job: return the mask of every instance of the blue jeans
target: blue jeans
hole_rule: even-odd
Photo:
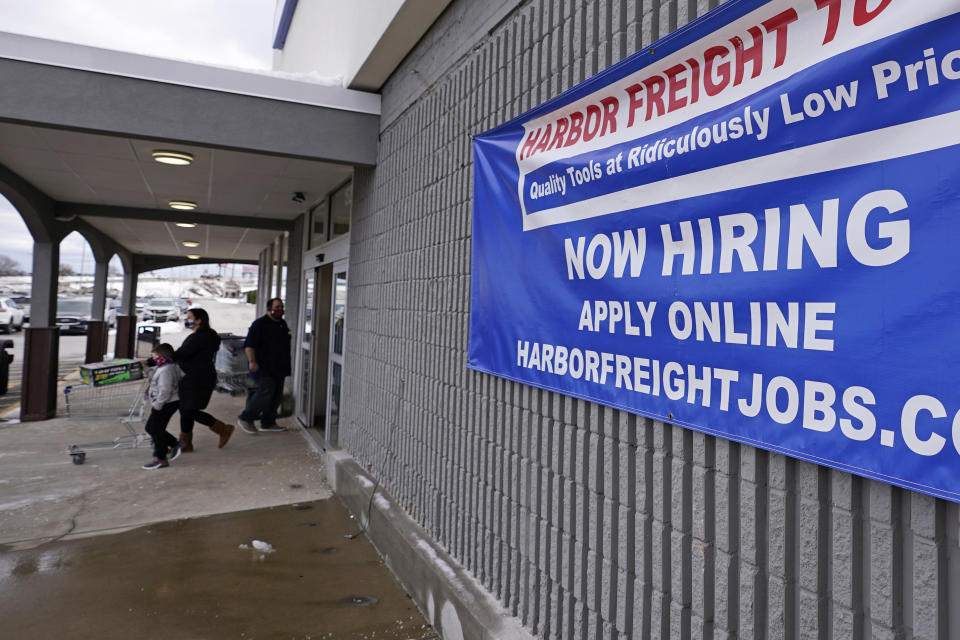
[[[271,377],[260,374],[252,374],[257,386],[254,392],[248,397],[244,411],[240,414],[239,418],[251,422],[257,419],[261,419],[261,425],[265,427],[275,426],[277,413],[282,399],[284,377]]]

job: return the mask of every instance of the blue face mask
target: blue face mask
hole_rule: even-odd
[[[188,318],[186,318],[184,324],[186,328],[193,328],[195,324],[195,321]]]

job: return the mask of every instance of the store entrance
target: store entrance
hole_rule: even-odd
[[[299,387],[297,416],[302,425],[316,431],[325,446],[337,447],[340,418],[340,405],[346,326],[347,278],[347,260],[342,260],[304,271],[305,292],[301,314],[301,335],[299,359]]]

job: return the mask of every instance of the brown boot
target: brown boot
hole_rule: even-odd
[[[234,425],[227,424],[218,420],[209,428],[219,436],[218,448],[222,448],[226,445],[235,429]]]
[[[181,451],[185,453],[188,452],[193,452],[194,448],[192,444],[192,433],[187,433],[181,432],[179,435],[179,440],[182,444]]]

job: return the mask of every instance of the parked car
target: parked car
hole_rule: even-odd
[[[56,325],[60,328],[61,334],[86,334],[88,324],[92,319],[92,301],[84,298],[58,298],[57,303]],[[116,325],[116,308],[106,309],[104,318],[110,328]]]
[[[11,298],[23,313],[23,323],[27,325],[30,321],[31,296],[16,295]]]
[[[150,297],[136,297],[135,308],[136,314],[138,318],[142,318],[144,311],[146,307],[150,302]]]
[[[159,298],[151,301],[146,306],[144,310],[142,319],[146,322],[162,322],[175,321],[179,320],[181,314],[178,302],[173,299]]]
[[[0,331],[7,333],[21,330],[24,323],[24,315],[22,311],[12,298],[4,297],[0,299]]]

